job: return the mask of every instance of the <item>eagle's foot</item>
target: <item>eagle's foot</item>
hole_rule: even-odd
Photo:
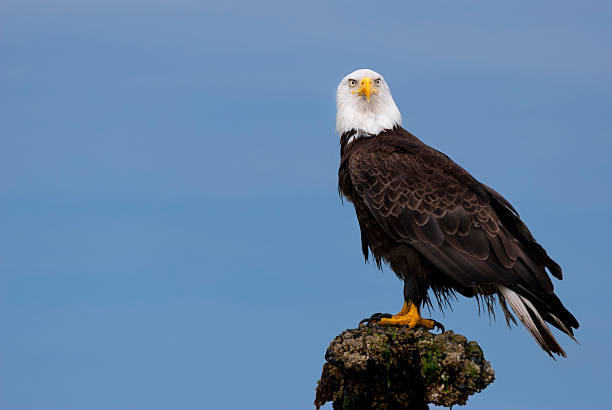
[[[401,311],[395,315],[380,313],[375,313],[369,318],[363,319],[360,324],[364,323],[369,324],[373,322],[380,325],[405,326],[411,329],[415,328],[418,325],[430,330],[436,328],[440,330],[442,334],[445,330],[444,326],[440,323],[432,319],[428,319],[422,318],[415,304],[405,302]]]
[[[431,330],[435,328],[439,329],[442,333],[445,331],[444,326],[440,323],[432,319],[426,319],[419,316],[411,315],[398,315],[400,314],[392,316],[391,318],[383,318],[378,321],[379,325],[406,326],[410,329],[420,326],[425,328]]]

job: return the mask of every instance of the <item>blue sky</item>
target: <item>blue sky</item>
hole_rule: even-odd
[[[7,1],[0,4],[0,327],[0,408],[9,410],[152,409],[289,409],[311,409],[327,343],[338,333],[376,311],[396,311],[402,303],[402,285],[387,268],[382,273],[362,261],[355,212],[337,195],[338,136],[334,134],[335,88],[343,75],[365,66],[383,73],[403,114],[404,126],[509,198],[537,238],[564,268],[565,280],[555,282],[557,293],[582,324],[577,333],[580,345],[557,333],[570,357],[555,362],[549,359],[522,328],[506,329],[504,321],[478,317],[474,301],[461,299],[450,313],[431,312],[447,327],[479,341],[497,373],[497,382],[467,403],[471,409],[563,409],[608,407],[610,315],[610,228],[612,121],[612,7],[606,2],[355,2],[233,2],[227,5],[190,1]]]

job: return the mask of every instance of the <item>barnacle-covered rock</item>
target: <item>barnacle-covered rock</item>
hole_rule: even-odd
[[[466,403],[469,396],[483,389],[494,380],[494,372],[477,343],[451,331],[436,335],[424,329],[409,329],[389,326],[381,327],[374,325],[345,330],[333,340],[327,350],[321,378],[317,386],[315,404],[318,408],[328,401],[333,402],[333,408],[345,410],[376,409],[390,410],[401,409],[428,409],[427,403],[445,406]]]

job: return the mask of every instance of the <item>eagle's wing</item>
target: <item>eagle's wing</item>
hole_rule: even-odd
[[[500,300],[504,301],[503,289],[509,289],[520,298],[528,299],[548,322],[571,335],[571,327],[578,327],[577,321],[563,306],[553,292],[553,285],[545,268],[560,278],[560,267],[550,259],[542,247],[537,244],[510,204],[500,195],[475,179],[445,155],[425,145],[411,146],[407,150],[396,144],[392,149],[387,148],[373,151],[357,150],[351,154],[348,165],[350,177],[357,194],[361,197],[378,224],[395,241],[412,245],[445,275],[463,286],[475,289],[493,286],[503,292],[498,292]],[[523,322],[522,314],[509,297],[505,297]],[[530,327],[526,324],[531,333],[538,339]]]
[[[411,244],[427,257],[437,268],[463,285],[468,287],[481,284],[511,284],[519,281],[539,290],[552,291],[553,286],[543,267],[539,267],[526,253],[519,243],[502,224],[486,195],[483,187],[464,170],[447,157],[432,149],[423,149],[418,152],[408,152],[398,149],[388,152],[380,151],[370,152],[360,151],[353,154],[349,163],[351,179],[355,188],[380,226],[397,242]]]

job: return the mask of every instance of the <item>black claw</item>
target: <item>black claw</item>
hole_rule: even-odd
[[[359,324],[360,325],[365,323],[367,325],[366,326],[371,324],[372,322],[377,323],[380,319],[385,318],[391,318],[392,316],[391,314],[387,313],[376,313],[367,318],[365,318],[360,321]]]
[[[433,320],[434,324],[434,329],[436,328],[440,330],[440,333],[444,333],[445,332],[445,328],[440,322]]]

